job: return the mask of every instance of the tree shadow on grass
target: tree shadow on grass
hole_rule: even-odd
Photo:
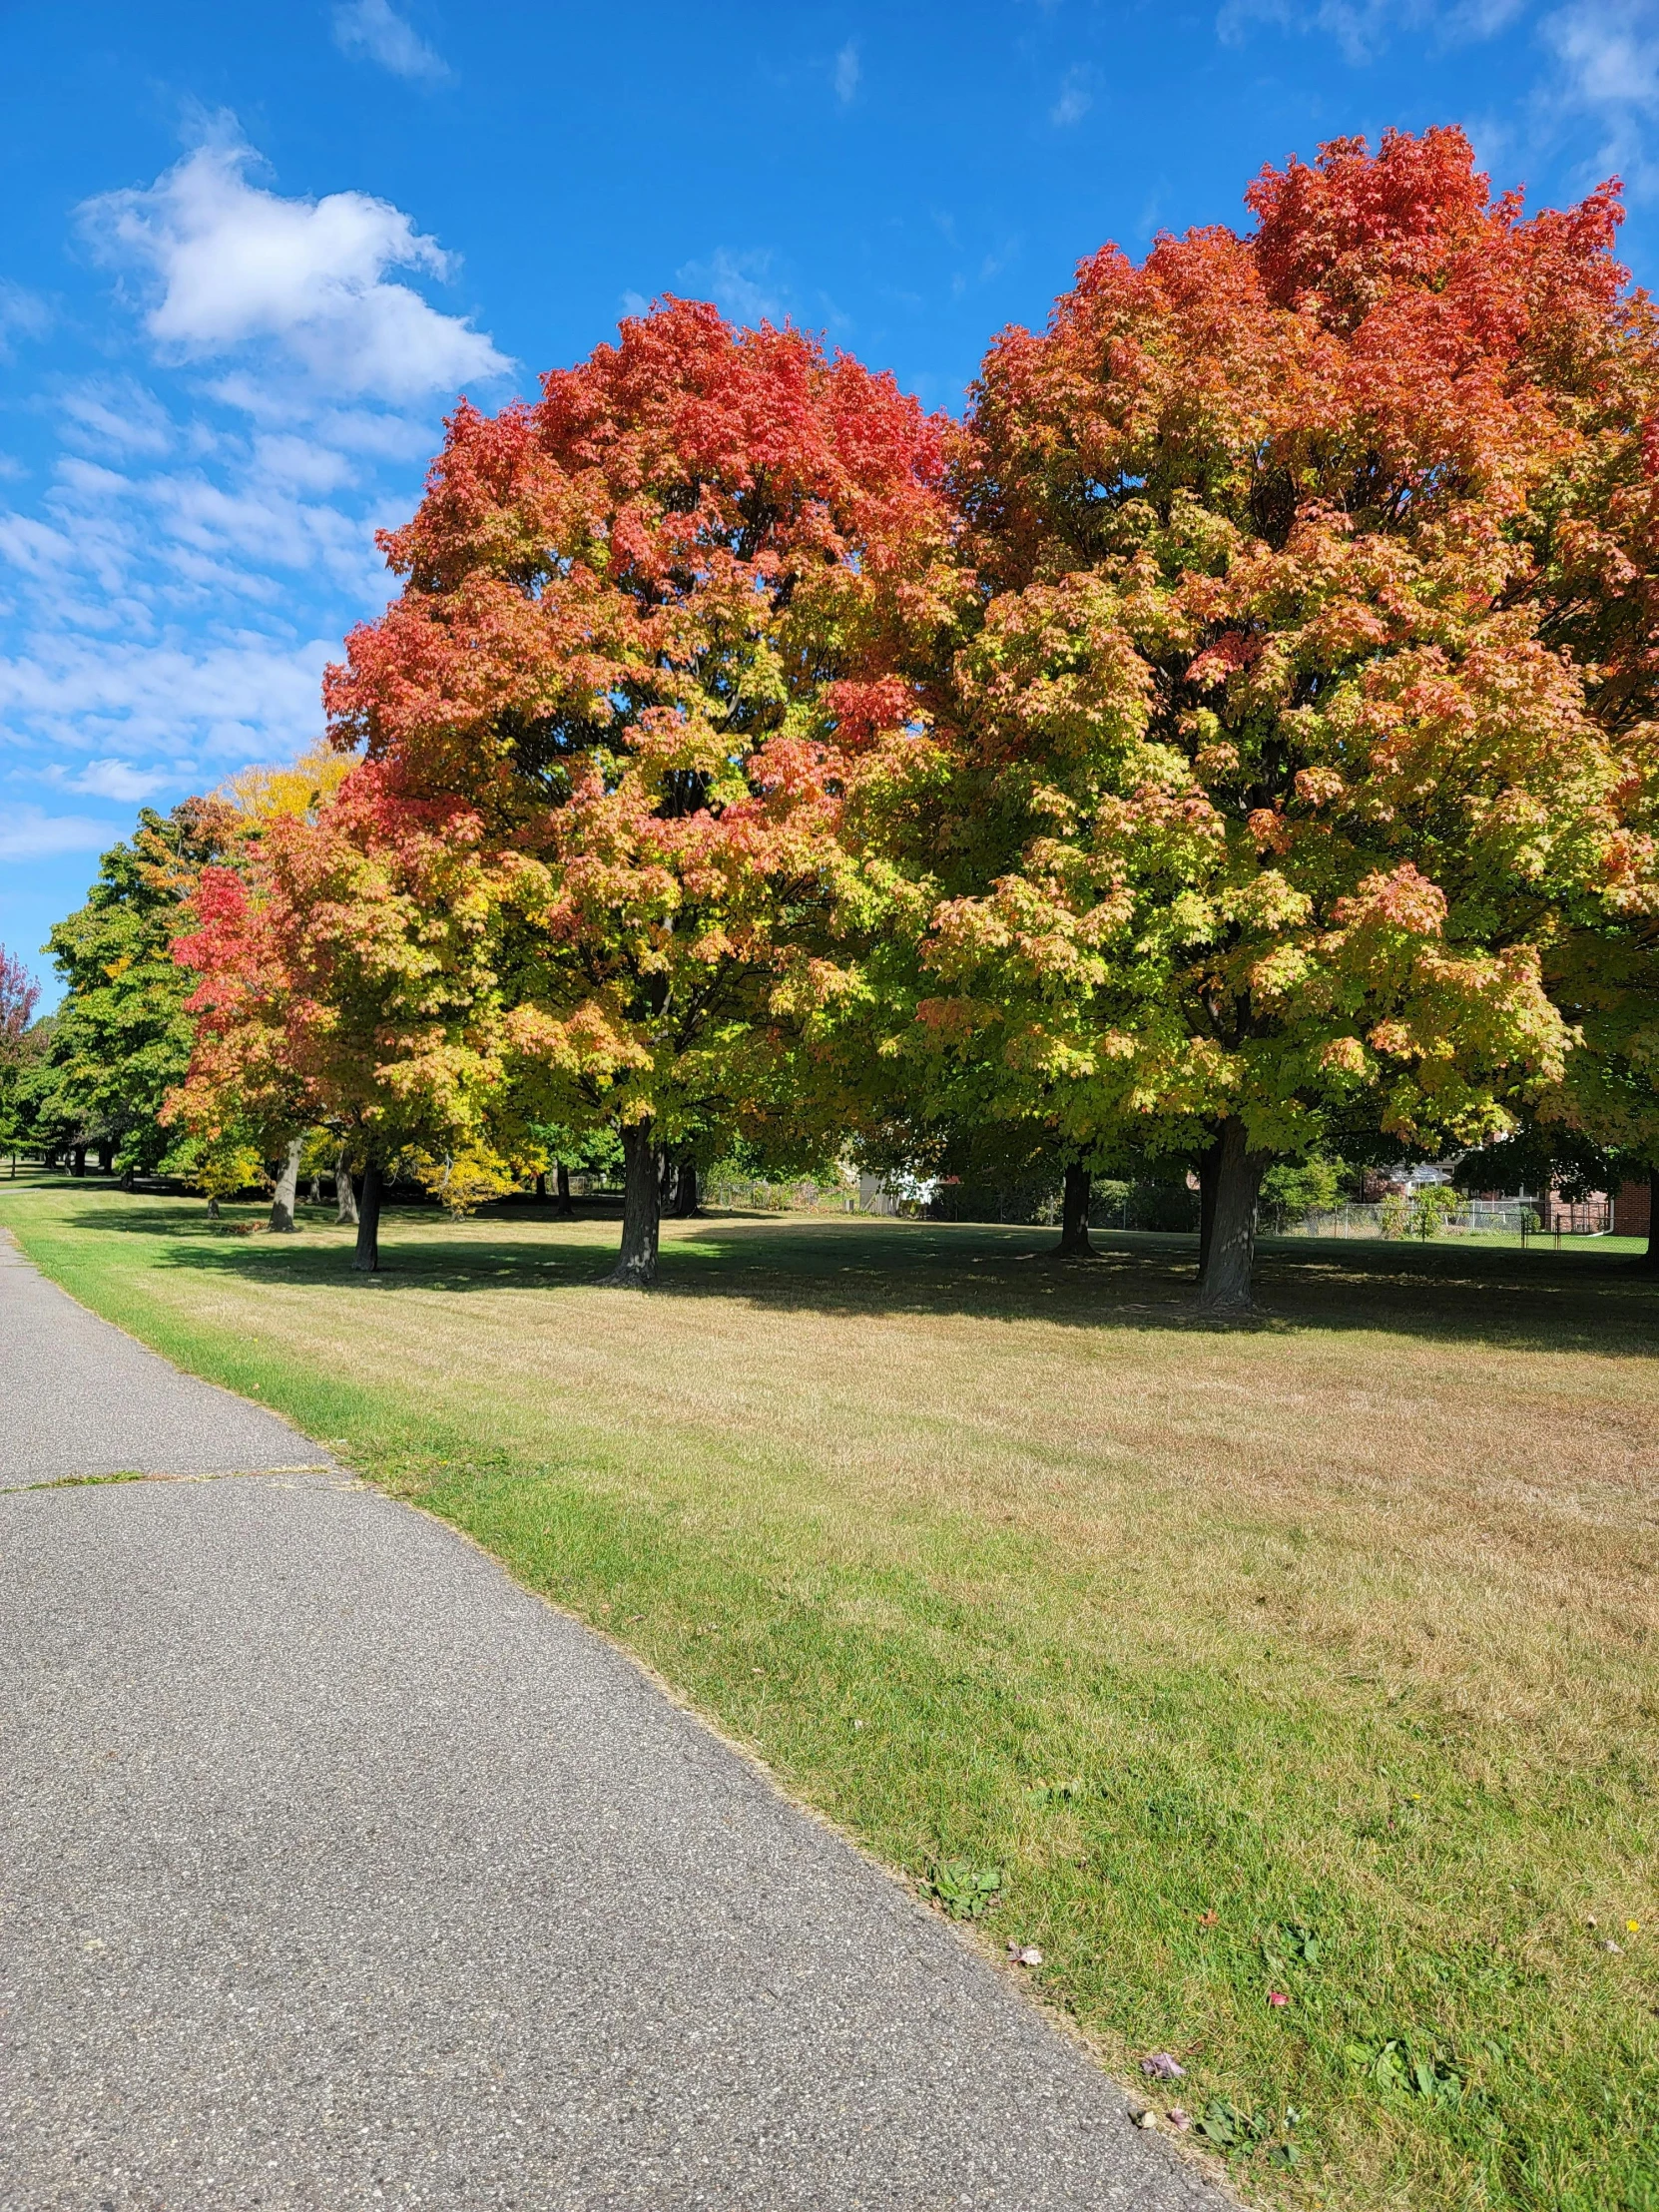
[[[665,1227],[658,1298],[741,1300],[760,1310],[833,1316],[970,1318],[1102,1330],[1213,1332],[1194,1305],[1195,1238],[1096,1232],[1098,1258],[1059,1262],[1050,1229],[728,1214]],[[1659,1346],[1659,1281],[1629,1257],[1596,1249],[1528,1252],[1453,1244],[1407,1245],[1356,1240],[1265,1239],[1260,1252],[1257,1317],[1232,1327],[1263,1333],[1367,1331],[1485,1347],[1651,1357]],[[244,1223],[209,1224],[198,1205],[130,1197],[118,1207],[88,1203],[66,1218],[74,1229],[135,1231],[157,1239],[156,1264],[272,1286],[452,1295],[592,1288],[611,1263],[615,1222],[487,1212],[459,1230],[429,1210],[389,1208],[382,1227],[382,1273],[370,1278],[351,1271],[349,1231],[291,1238],[235,1233]]]

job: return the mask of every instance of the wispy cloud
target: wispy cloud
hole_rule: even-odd
[[[850,39],[837,53],[834,61],[832,81],[837,100],[843,105],[850,104],[856,93],[860,78],[860,61],[857,43]]]
[[[102,850],[116,841],[121,832],[115,825],[82,816],[48,816],[38,805],[8,805],[0,814],[0,861],[21,862],[59,857],[73,852]]]
[[[159,456],[174,447],[176,428],[157,397],[130,375],[87,378],[64,389],[58,402],[61,427],[67,441],[95,450],[119,454]]]
[[[1373,60],[1395,32],[1428,29],[1440,45],[1459,45],[1493,36],[1522,14],[1526,0],[1225,0],[1217,16],[1217,33],[1224,44],[1241,45],[1253,29],[1264,26],[1295,33],[1320,33],[1333,39],[1348,62],[1359,67]]]
[[[336,45],[347,55],[366,57],[396,75],[412,81],[434,83],[447,78],[452,73],[440,55],[384,0],[348,0],[334,9],[333,34]]]
[[[464,318],[439,312],[408,284],[386,280],[389,269],[414,269],[442,278],[452,272],[452,259],[391,204],[351,191],[316,200],[284,198],[247,181],[254,151],[238,142],[201,146],[146,190],[118,192],[93,200],[81,211],[87,231],[110,261],[143,272],[158,288],[144,321],[164,357],[200,361],[271,341],[320,390],[399,402],[503,374],[511,364]]]
[[[1651,166],[1642,125],[1659,112],[1659,10],[1644,0],[1579,0],[1545,19],[1541,33],[1563,67],[1557,97],[1578,108],[1604,118],[1609,131],[1609,153],[1622,161],[1636,160],[1645,171]]]
[[[0,279],[0,358],[9,357],[16,339],[40,339],[49,331],[53,318],[51,308],[44,298],[16,283]]]
[[[1080,122],[1094,104],[1089,70],[1080,67],[1070,70],[1063,82],[1058,96],[1050,110],[1050,122],[1057,128],[1068,128]]]
[[[699,292],[715,301],[725,313],[740,322],[755,324],[765,321],[781,324],[788,310],[773,269],[774,256],[770,250],[733,251],[722,246],[714,251],[707,261],[686,263],[677,272],[677,280],[691,291]]]
[[[314,741],[320,724],[319,687],[322,668],[338,646],[318,639],[297,647],[253,634],[214,642],[178,638],[159,643],[96,641],[70,635],[38,639],[29,651],[0,661],[0,710],[15,728],[26,724],[75,753],[93,752],[98,760],[128,764],[150,756],[153,764],[281,756]]]
[[[1566,66],[1566,94],[1592,109],[1659,109],[1659,11],[1640,0],[1581,0],[1544,20],[1544,37]]]
[[[175,780],[165,769],[141,770],[122,760],[112,758],[92,761],[79,774],[65,779],[67,788],[86,795],[130,803],[143,801],[156,795]]]

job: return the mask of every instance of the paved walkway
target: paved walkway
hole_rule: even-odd
[[[1122,2094],[947,1928],[799,1811],[606,1644],[528,1595],[455,1535],[337,1471],[24,1490],[0,1497],[0,2179],[2,2212],[247,2212],[252,2208],[680,2212],[680,2208],[1222,2212],[1167,2144],[1130,2126]],[[0,1270],[0,1429],[15,1482],[19,1437],[36,1437],[42,1466],[173,1471],[295,1459],[291,1429],[187,1379],[70,1304],[13,1259]]]
[[[328,1453],[269,1411],[182,1373],[70,1299],[27,1263],[7,1236],[0,1231],[0,1487],[109,1472],[209,1473],[330,1463]]]

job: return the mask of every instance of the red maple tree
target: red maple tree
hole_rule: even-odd
[[[1085,263],[1042,335],[1008,330],[989,352],[974,398],[961,488],[981,590],[936,704],[951,756],[956,822],[925,955],[938,984],[919,1011],[944,1048],[990,1068],[996,1111],[1050,1124],[1074,1159],[1126,1144],[1199,1158],[1205,1190],[1203,1297],[1219,1309],[1248,1302],[1257,1187],[1268,1160],[1318,1146],[1337,1115],[1370,1114],[1404,1144],[1478,1143],[1560,1079],[1574,1028],[1549,994],[1549,961],[1568,935],[1626,925],[1655,905],[1645,717],[1654,687],[1653,468],[1659,364],[1652,311],[1613,259],[1617,187],[1529,219],[1514,195],[1493,200],[1460,132],[1330,145],[1316,163],[1265,171],[1247,195],[1259,228],[1162,237],[1139,267],[1110,246]]]
[[[627,1197],[618,1282],[654,1279],[661,1148],[695,1141],[716,1149],[742,1131],[785,1151],[807,1131],[800,1058],[805,1024],[827,977],[844,861],[836,830],[846,778],[859,755],[909,710],[911,692],[893,673],[890,640],[925,615],[946,536],[939,427],[892,383],[792,328],[736,331],[711,306],[669,299],[576,367],[547,375],[540,401],[488,418],[464,403],[455,413],[418,515],[385,543],[405,588],[383,618],[354,632],[325,689],[334,737],[375,764],[388,804],[462,806],[513,880],[501,911],[508,1057],[515,1090],[546,1120],[574,1130],[608,1120],[623,1136]]]

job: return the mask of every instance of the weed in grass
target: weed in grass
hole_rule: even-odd
[[[978,1866],[964,1859],[936,1862],[926,1887],[951,1919],[976,1921],[996,1903],[1003,1886],[1003,1872],[999,1866]]]

